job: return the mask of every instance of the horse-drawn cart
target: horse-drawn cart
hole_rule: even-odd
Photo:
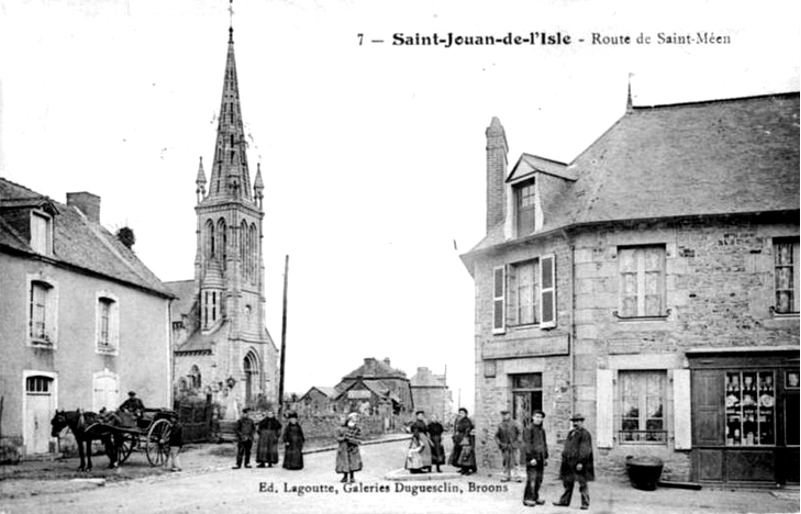
[[[144,450],[151,466],[164,465],[169,457],[169,439],[176,413],[167,409],[144,409],[138,418],[128,412],[98,414],[86,411],[57,411],[51,422],[51,437],[58,437],[61,431],[67,427],[72,431],[77,443],[80,460],[79,471],[92,470],[91,453],[91,442],[97,440],[104,442],[111,467],[115,467],[126,460],[134,450]]]
[[[174,412],[166,409],[145,409],[141,418],[132,420],[123,419],[123,423],[117,426],[109,427],[117,433],[119,443],[118,450],[119,463],[125,462],[134,450],[144,450],[151,466],[163,466],[169,457],[169,437],[174,417]]]

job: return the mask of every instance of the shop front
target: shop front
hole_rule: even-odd
[[[799,347],[760,348],[699,349],[687,351],[687,357],[691,371],[692,411],[692,476],[695,481],[752,484],[799,483]]]

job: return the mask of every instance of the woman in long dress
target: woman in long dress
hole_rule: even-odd
[[[430,441],[423,431],[414,431],[407,453],[406,463],[404,467],[412,473],[421,473],[430,470],[432,462],[431,458]]]
[[[282,440],[285,444],[285,450],[283,464],[283,468],[291,470],[298,470],[303,469],[304,465],[302,452],[305,439],[301,427],[298,423],[298,417],[296,413],[292,412],[288,415],[288,423],[282,435]]]
[[[458,416],[454,428],[454,433],[453,438],[454,446],[449,461],[451,465],[458,467],[460,474],[469,475],[475,472],[477,468],[474,450],[474,439],[473,430],[474,426],[468,415],[467,409],[461,407],[458,412]]]
[[[276,419],[273,411],[268,411],[265,418],[258,423],[257,427],[259,438],[258,442],[256,459],[258,463],[258,467],[265,468],[265,463],[270,467],[278,463],[278,444],[282,426],[280,422]]]
[[[436,415],[434,415],[431,422],[427,425],[428,434],[431,444],[431,461],[434,466],[436,466],[436,471],[441,472],[440,466],[446,462],[445,451],[442,442],[442,435],[444,431],[444,428],[438,420]]]
[[[362,470],[362,461],[359,448],[361,441],[361,430],[357,423],[358,413],[352,413],[348,415],[344,424],[338,431],[337,438],[339,445],[336,457],[335,472],[344,474],[341,482],[354,482],[354,472]]]

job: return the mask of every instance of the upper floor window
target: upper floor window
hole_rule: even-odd
[[[621,420],[620,443],[648,443],[665,444],[667,440],[665,409],[665,393],[666,371],[619,371],[618,375],[620,386]]]
[[[30,243],[33,250],[38,253],[47,255],[51,253],[51,232],[52,234],[51,218],[44,214],[36,212],[31,212],[31,234]]]
[[[96,338],[98,351],[104,353],[113,353],[117,350],[119,338],[118,303],[112,296],[104,294],[98,296],[96,317],[97,321],[97,329]]]
[[[542,328],[550,328],[556,326],[556,306],[555,259],[553,255],[547,255],[539,258],[494,268],[493,273],[493,333],[504,333],[507,325],[513,326],[538,324]]]
[[[29,296],[28,300],[29,304],[29,337],[32,344],[49,345],[54,344],[56,337],[56,293],[54,285],[46,281],[33,279],[30,283]]]
[[[664,279],[665,281],[665,246],[661,245],[622,248],[618,249],[618,255],[620,275],[620,317],[624,318],[666,316]]]
[[[537,324],[539,320],[538,304],[539,286],[539,261],[535,259],[530,261],[509,265],[509,310],[508,317],[510,325]]]
[[[524,236],[533,233],[536,227],[535,220],[535,213],[536,207],[535,196],[536,190],[534,180],[529,180],[514,186],[514,193],[516,212],[516,227],[518,236]]]
[[[797,265],[799,256],[799,241],[791,239],[774,239],[775,287],[776,301],[775,312],[783,314],[799,312],[798,294],[799,288],[799,278]]]

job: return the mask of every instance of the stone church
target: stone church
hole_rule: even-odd
[[[248,163],[234,52],[233,28],[229,28],[229,38],[219,119],[210,179],[207,181],[201,157],[196,179],[197,244],[194,279],[167,283],[178,299],[171,308],[174,349],[174,372],[176,397],[191,395],[208,397],[225,407],[224,418],[235,419],[244,406],[254,406],[261,401],[274,402],[277,395],[277,349],[265,325],[262,239],[264,187],[259,167],[252,183]]]

